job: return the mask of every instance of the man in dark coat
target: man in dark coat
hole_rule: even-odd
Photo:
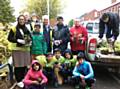
[[[106,13],[105,13],[101,16],[99,24],[99,39],[100,37],[99,41],[99,43],[102,39],[105,32],[106,32],[106,36],[108,44],[114,45],[115,41],[116,41],[119,34],[119,15],[115,13],[108,12]]]
[[[63,24],[63,17],[59,16],[57,19],[58,22],[55,27],[53,31],[53,41],[54,39],[53,44],[53,50],[57,48],[59,48],[63,54],[64,50],[66,50],[68,45],[68,43],[70,39],[70,36],[68,27]]]

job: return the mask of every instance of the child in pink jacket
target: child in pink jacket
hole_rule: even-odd
[[[26,75],[24,80],[23,80],[25,87],[25,89],[44,89],[44,86],[47,82],[48,81],[45,75],[43,74],[40,63],[36,60],[35,59],[32,63],[31,67],[28,71]]]

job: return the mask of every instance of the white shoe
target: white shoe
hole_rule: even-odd
[[[18,87],[23,88],[24,87],[24,83],[22,82],[18,82],[17,85]]]

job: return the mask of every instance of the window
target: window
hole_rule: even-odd
[[[89,33],[92,33],[93,31],[93,23],[89,23],[86,25],[86,29],[87,28]]]

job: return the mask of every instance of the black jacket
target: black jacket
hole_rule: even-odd
[[[100,18],[99,27],[99,38],[102,38],[104,33],[105,33],[105,26],[106,24],[107,28],[106,38],[111,38],[113,35],[116,40],[119,34],[119,15],[115,13],[111,13],[109,12],[107,13],[109,17],[109,21],[107,23],[103,22]]]
[[[14,32],[12,28],[10,31],[8,37],[8,41],[12,42],[13,43],[17,43],[17,46],[22,46],[24,45],[19,43],[18,44],[17,39],[24,39],[25,37],[25,36],[29,36],[31,39],[31,35],[29,31],[26,26],[20,26],[18,25],[14,28],[16,28]],[[21,28],[24,34],[24,36],[22,35],[20,31]]]
[[[68,42],[70,41],[70,37],[69,30],[67,26],[57,24],[54,29],[53,32],[53,39],[56,40],[62,40],[62,43],[61,44],[57,46],[53,44],[53,49],[58,48],[63,52],[67,49]]]

